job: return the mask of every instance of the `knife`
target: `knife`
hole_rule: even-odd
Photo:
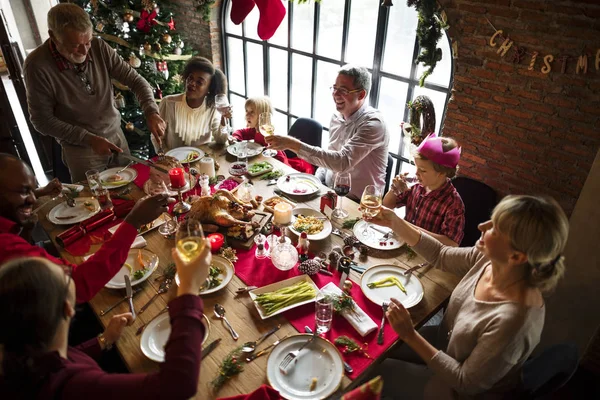
[[[222,339],[223,338],[218,338],[212,342],[203,349],[202,348],[201,355],[201,359],[203,359],[211,353],[218,345]]]
[[[266,347],[262,350],[258,352],[253,354],[246,358],[246,362],[250,362],[259,357],[265,354],[272,348],[277,345],[284,339],[288,337],[288,335],[286,335],[286,336],[278,340]]]
[[[161,172],[168,174],[168,170],[165,169],[155,164],[137,157],[133,156],[129,154],[119,153],[114,153],[117,155],[121,157],[123,157],[131,161],[132,161],[148,166],[148,167],[153,168]]]
[[[344,368],[346,372],[346,373],[350,374],[353,373],[353,369],[347,362],[343,361]],[[306,326],[305,327],[305,332],[311,334],[313,333],[313,331],[310,327]]]
[[[129,275],[124,275],[125,282],[126,286],[126,297],[128,298],[130,311],[132,314],[134,321],[136,317],[136,315],[135,310],[133,304],[132,297],[133,299],[133,293]]]

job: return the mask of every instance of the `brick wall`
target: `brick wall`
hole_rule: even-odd
[[[596,0],[562,1],[511,0],[439,0],[440,4],[447,14],[451,38],[458,42],[458,58],[455,62],[454,91],[444,125],[444,133],[458,139],[463,147],[461,173],[485,182],[503,194],[515,193],[548,194],[556,198],[570,215],[573,209],[600,144],[600,72],[595,67],[596,53],[600,48],[600,3]],[[502,58],[497,52],[502,40],[494,49],[488,42],[495,31],[485,17],[499,30],[529,53],[539,52],[533,72],[527,69],[532,56],[526,55],[519,65],[511,63],[512,49]],[[568,60],[563,74],[560,57],[566,55],[578,57],[584,48],[588,56],[587,74],[576,74],[577,58]],[[555,60],[550,73],[542,74],[543,56],[552,54]]]

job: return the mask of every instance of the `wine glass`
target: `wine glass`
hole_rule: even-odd
[[[263,136],[270,136],[274,135],[274,127],[272,123],[272,117],[271,113],[267,112],[259,114],[259,130]],[[277,150],[267,149],[261,154],[266,157],[273,157],[277,154]]]
[[[215,107],[219,113],[223,114],[229,111],[229,109],[230,105],[226,94],[217,94],[215,97]],[[227,117],[225,120],[226,126],[224,127],[227,131],[229,135],[233,130],[231,126],[230,125],[230,121]]]
[[[351,186],[351,177],[350,173],[346,172],[339,172],[335,174],[334,181],[334,191],[339,196],[339,200],[335,209],[332,213],[332,218],[336,218],[340,219],[348,217],[348,212],[342,208],[342,199],[350,192]]]
[[[361,199],[360,208],[364,218],[371,218],[376,216],[379,212],[381,208],[382,204],[382,191],[377,187],[373,185],[367,185],[364,190]],[[364,225],[364,229],[362,233],[363,237],[367,237],[371,234],[368,230],[369,223]]]
[[[200,221],[189,217],[181,223],[176,235],[176,247],[179,254],[184,261],[189,262],[196,258],[201,252],[206,244],[202,228]]]

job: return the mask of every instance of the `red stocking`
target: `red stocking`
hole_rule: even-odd
[[[252,0],[232,0],[232,3],[230,16],[231,20],[234,24],[238,25],[242,22],[255,6],[255,2]]]
[[[283,4],[282,0],[254,0],[260,12],[260,18],[258,24],[258,36],[263,40],[267,40],[271,38],[277,30],[286,14],[286,10]]]

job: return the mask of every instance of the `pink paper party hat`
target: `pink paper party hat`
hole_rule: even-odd
[[[444,153],[442,138],[437,137],[435,133],[431,133],[419,146],[416,151],[433,162],[446,167],[453,168],[457,166],[460,159],[461,151],[461,147],[456,147]]]

